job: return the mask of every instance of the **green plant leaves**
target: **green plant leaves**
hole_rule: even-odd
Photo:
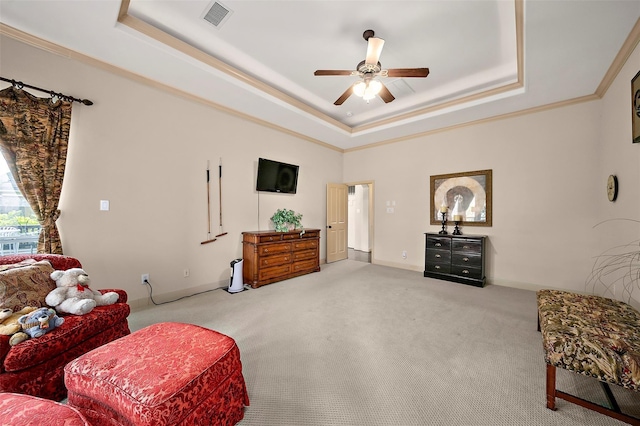
[[[271,218],[271,221],[274,223],[276,232],[286,232],[291,229],[302,229],[301,218],[302,220],[302,214],[297,214],[295,211],[286,209],[278,209]]]

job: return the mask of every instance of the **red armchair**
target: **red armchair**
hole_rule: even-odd
[[[114,305],[96,307],[89,313],[81,316],[63,315],[65,322],[59,327],[38,338],[30,339],[11,347],[9,343],[9,336],[0,335],[0,392],[11,392],[31,395],[59,401],[65,398],[67,393],[64,383],[64,366],[70,361],[91,350],[130,333],[127,318],[130,312],[126,292],[118,289],[100,289],[101,292],[116,291],[120,297]],[[78,259],[68,256],[44,254],[20,255],[0,256],[0,265],[16,264],[27,259],[47,260],[55,270],[64,270],[75,267],[83,267]],[[51,289],[55,288],[55,282],[49,278],[49,283],[44,277],[39,276],[44,286],[49,285]],[[26,304],[33,305],[38,301],[28,300]],[[37,271],[33,273],[42,275],[43,272]],[[4,278],[0,271],[0,281]],[[45,306],[43,297],[40,303]]]

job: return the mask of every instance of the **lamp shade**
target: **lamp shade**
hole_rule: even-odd
[[[362,98],[364,94],[366,89],[366,84],[362,81],[358,81],[360,82],[355,83],[353,87],[353,93],[358,96]]]
[[[382,85],[379,81],[375,80],[371,80],[369,83],[367,90],[369,92],[374,96],[378,94],[380,91],[382,87]]]

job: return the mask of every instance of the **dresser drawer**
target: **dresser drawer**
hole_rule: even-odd
[[[295,252],[293,252],[293,258],[294,262],[296,261],[308,259],[314,259],[318,257],[318,251],[315,249],[310,249],[312,250],[307,250]]]
[[[301,238],[319,238],[320,236],[320,231],[316,230],[312,230],[310,231],[305,231],[305,233],[301,235]]]
[[[450,273],[450,264],[435,264],[427,263],[425,266],[425,270],[429,272],[435,272],[439,273],[448,274]]]
[[[316,240],[311,240],[307,241],[301,240],[303,241],[297,241],[292,243],[293,245],[293,249],[296,250],[317,249],[318,247],[318,241]]]
[[[289,274],[291,271],[291,264],[280,265],[280,266],[265,268],[261,268],[258,275],[258,279],[261,281],[271,280],[272,279],[277,278],[283,275]]]
[[[449,251],[441,250],[426,250],[426,263],[450,263],[451,258],[451,254]]]
[[[292,258],[290,254],[276,254],[278,255],[263,256],[259,258],[259,263],[261,267],[267,267],[274,266],[291,263],[291,258]]]
[[[282,239],[281,235],[269,235],[265,236],[259,236],[258,238],[258,242],[261,243],[272,242],[277,241],[281,241]]]
[[[427,250],[435,249],[442,250],[450,250],[451,246],[451,239],[442,237],[443,238],[435,237],[431,237],[431,236],[427,238],[426,246]]]
[[[458,265],[463,267],[480,268],[482,267],[482,259],[481,255],[477,255],[465,253],[457,253],[453,252],[452,255],[452,265]]]
[[[478,240],[474,239],[464,240],[457,239],[452,242],[452,251],[457,252],[474,253],[480,255],[482,252],[482,240]]]
[[[450,272],[451,274],[467,278],[476,279],[482,279],[482,268],[475,268],[467,267],[463,265],[451,265],[451,269]]]
[[[306,260],[293,263],[291,273],[295,273],[303,271],[310,271],[316,269],[318,266],[318,259],[309,259],[311,260]]]
[[[274,254],[287,252],[291,252],[291,243],[281,243],[277,244],[271,244],[263,245],[258,247],[258,254],[261,256]]]

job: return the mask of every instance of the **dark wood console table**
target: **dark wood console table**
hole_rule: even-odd
[[[430,233],[426,233],[425,260],[424,276],[456,282],[481,287],[485,286],[485,236],[457,235]]]
[[[243,232],[243,282],[255,288],[271,283],[314,272],[320,271],[319,260],[319,247],[320,229],[305,229],[302,234],[300,230],[287,232],[261,231]]]

